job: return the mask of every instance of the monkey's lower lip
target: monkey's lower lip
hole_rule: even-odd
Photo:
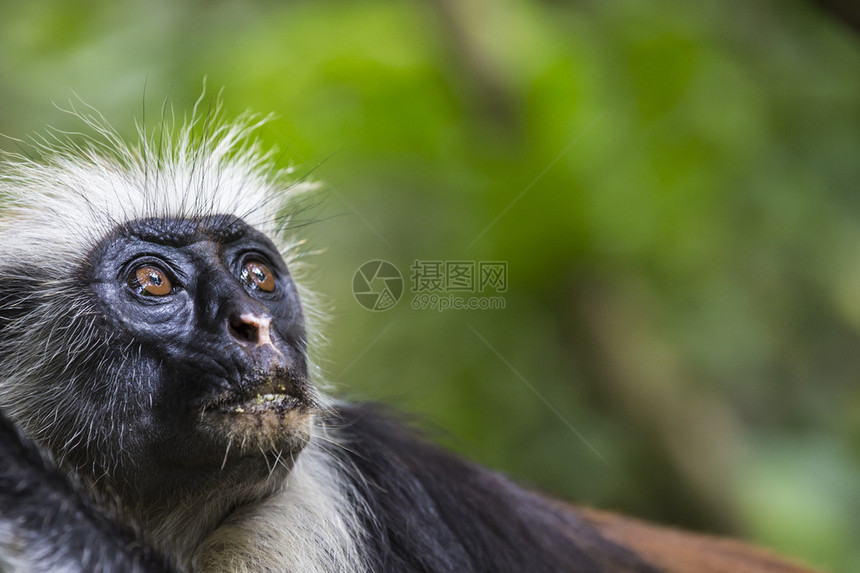
[[[215,404],[215,408],[220,412],[225,413],[244,414],[283,413],[294,410],[301,410],[305,409],[310,405],[305,401],[298,397],[286,394],[274,393],[268,393],[262,394],[258,393],[255,396],[234,401],[223,402]]]

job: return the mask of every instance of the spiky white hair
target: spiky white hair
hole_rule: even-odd
[[[0,219],[0,245],[5,262],[37,260],[42,264],[56,262],[67,268],[70,261],[80,261],[105,234],[124,222],[153,217],[203,217],[230,214],[238,216],[276,242],[285,256],[292,260],[299,244],[286,234],[288,216],[283,213],[289,201],[318,185],[307,180],[287,182],[291,168],[276,170],[271,152],[264,152],[253,135],[268,119],[247,114],[234,121],[224,122],[217,108],[204,116],[196,110],[180,129],[163,128],[157,135],[148,133],[139,125],[139,141],[127,145],[100,115],[74,112],[93,134],[80,143],[56,133],[33,142],[38,161],[24,155],[14,155],[4,166],[0,179],[3,215]]]

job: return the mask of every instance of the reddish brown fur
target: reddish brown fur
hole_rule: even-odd
[[[578,510],[580,516],[610,539],[636,552],[668,573],[814,573],[814,570],[775,556],[767,551],[733,540],[685,532],[605,512],[584,508]]]

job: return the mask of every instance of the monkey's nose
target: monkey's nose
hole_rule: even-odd
[[[271,334],[270,330],[272,317],[264,315],[262,316],[251,313],[245,313],[237,315],[233,315],[228,318],[228,329],[232,337],[243,346],[250,348],[258,348],[266,345],[270,345],[277,350],[271,338]]]

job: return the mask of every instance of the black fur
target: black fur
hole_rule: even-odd
[[[15,547],[0,547],[0,572],[3,568],[2,557],[14,559],[29,572],[51,572],[63,567],[70,571],[147,573],[168,571],[164,561],[151,550],[138,542],[132,530],[111,520],[80,494],[63,474],[32,445],[23,438],[9,420],[0,414],[0,527],[12,532],[10,536],[2,536],[4,542],[12,541]]]
[[[330,423],[338,426],[343,447],[335,451],[347,467],[361,498],[367,545],[366,570],[381,572],[494,572],[659,573],[656,569],[630,551],[611,542],[577,516],[575,509],[521,488],[503,476],[473,464],[415,437],[412,430],[390,416],[382,415],[378,406],[349,405],[340,407]],[[165,562],[138,541],[131,530],[111,520],[91,504],[31,445],[26,443],[8,420],[0,416],[0,524],[13,528],[23,550],[18,556],[33,571],[51,571],[56,564],[81,572],[168,572]]]
[[[388,415],[381,414],[378,406],[347,405],[338,409],[340,420],[332,420],[332,425],[341,425],[340,436],[344,447],[335,451],[349,467],[354,468],[354,484],[363,495],[362,501],[369,510],[365,523],[369,542],[368,571],[500,572],[655,573],[659,571],[628,550],[613,543],[577,517],[574,508],[524,489],[499,474],[466,461],[415,436],[412,430]]]

